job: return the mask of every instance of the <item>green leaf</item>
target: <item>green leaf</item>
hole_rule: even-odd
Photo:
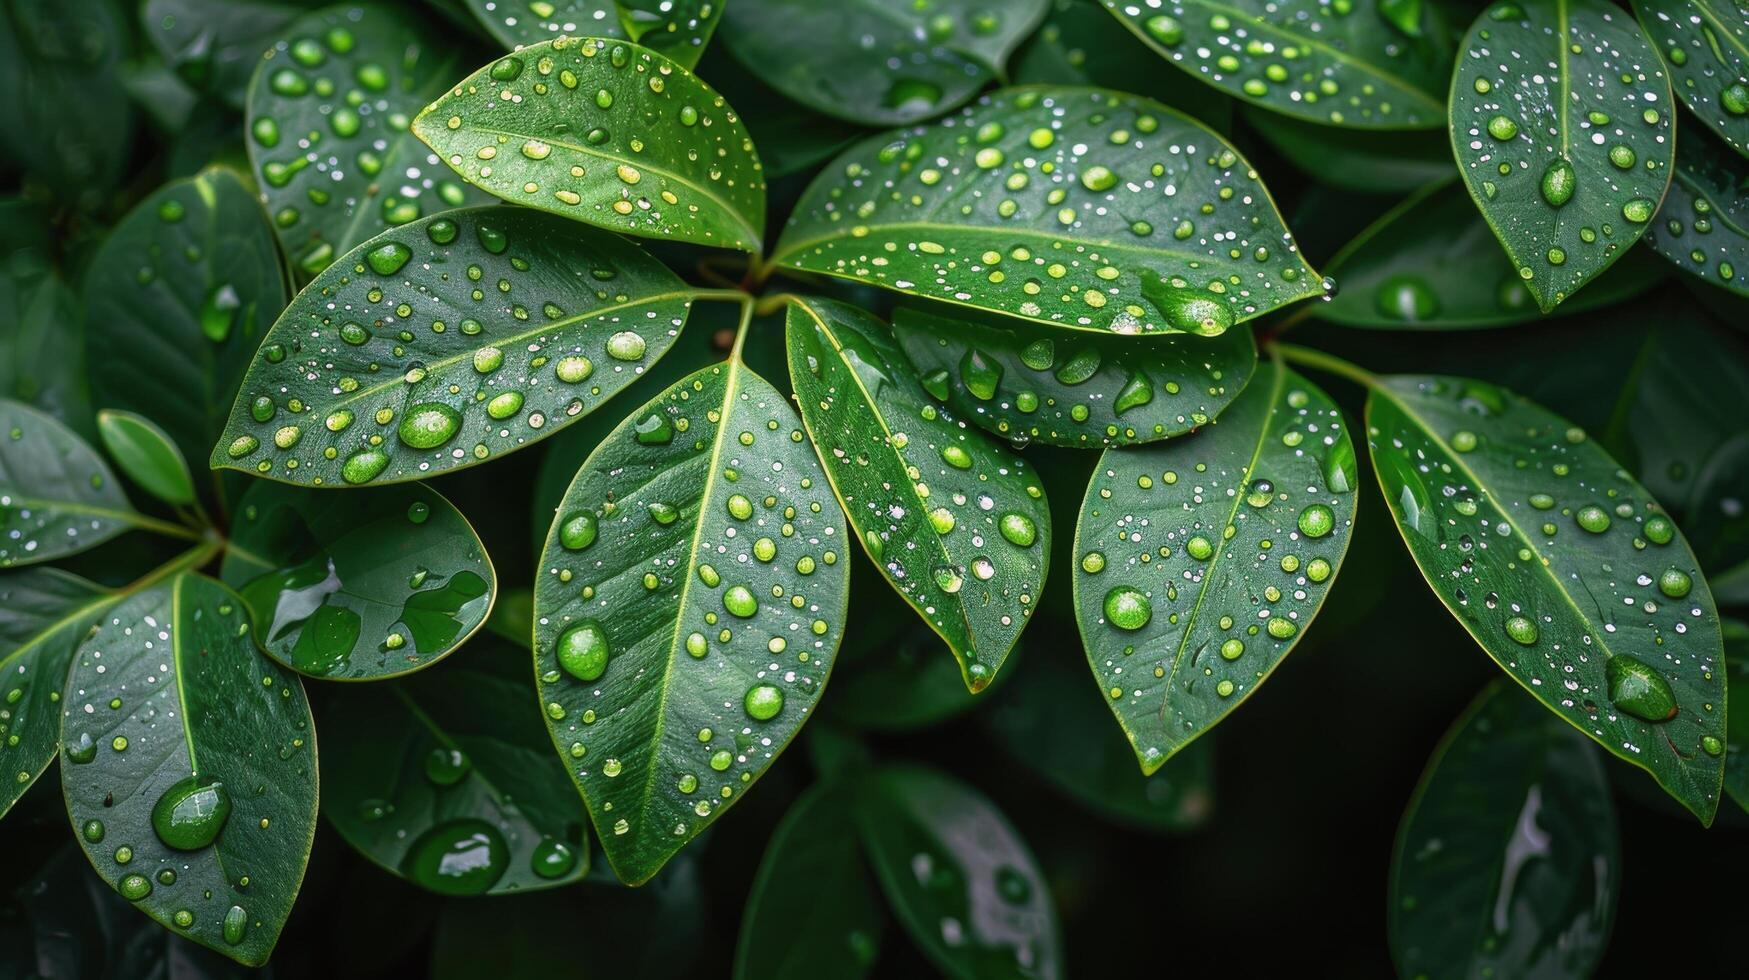
[[[1670,186],[1658,213],[1645,235],[1652,249],[1689,274],[1742,296],[1749,296],[1749,160],[1731,151],[1703,129],[1683,133]],[[1743,97],[1749,105],[1749,89]]]
[[[997,673],[1037,605],[1047,573],[1051,541],[1050,512],[1041,483],[1021,457],[938,406],[916,378],[885,325],[862,310],[829,299],[791,298],[785,327],[791,379],[801,413],[838,498],[865,551],[895,589],[947,643],[959,664],[967,690],[983,689]]]
[[[848,0],[825,5],[811,0],[732,0],[724,16],[723,43],[747,69],[790,98],[825,113],[865,125],[888,126],[918,121],[961,105],[993,79],[1002,77],[1007,57],[1039,21],[1047,0],[939,0],[926,4],[896,4],[882,0]]]
[[[0,322],[10,325],[0,333],[0,398],[11,398],[44,410],[75,429],[90,433],[92,426],[82,328],[77,296],[50,269],[30,269],[31,260],[7,260],[0,267]],[[0,213],[0,224],[12,219],[10,214]]]
[[[720,18],[727,0],[557,0],[545,3],[514,4],[500,0],[467,0],[467,6],[490,33],[508,48],[519,49],[561,36],[578,34],[638,42],[690,70],[696,65]]]
[[[243,602],[216,581],[186,573],[113,606],[74,657],[62,704],[62,782],[71,824],[98,875],[146,914],[178,933],[248,965],[261,965],[271,953],[301,883],[315,831],[317,784],[315,744],[309,707],[297,677],[260,656],[251,641]]]
[[[116,600],[113,593],[91,582],[53,568],[35,568],[0,574],[0,676],[5,705],[0,714],[0,816],[4,816],[54,759],[60,740],[59,698],[72,654],[105,608]]]
[[[500,894],[555,887],[580,880],[588,866],[585,812],[535,713],[525,651],[508,644],[490,642],[468,659],[403,681],[350,688],[322,704],[324,811],[344,839],[374,863],[429,890],[446,895]],[[483,658],[515,665],[515,672],[474,667]]]
[[[0,399],[0,568],[52,560],[83,552],[135,527],[156,523],[133,510],[110,468],[92,448],[53,417],[17,402]]]
[[[633,244],[538,212],[501,206],[446,212],[370,239],[310,284],[270,330],[244,379],[224,433],[212,451],[212,465],[254,472],[284,482],[319,486],[410,481],[475,464],[551,436],[623,389],[665,354],[684,323],[695,291]]]
[[[85,327],[93,401],[101,408],[121,409],[150,417],[168,433],[186,458],[204,459],[236,395],[238,383],[267,326],[285,307],[289,296],[273,235],[254,193],[231,171],[215,168],[162,187],[128,214],[95,255],[85,288]]]
[[[1029,849],[1002,813],[977,790],[933,770],[912,766],[893,766],[877,771],[859,785],[856,817],[867,857],[894,913],[914,942],[940,971],[953,978],[1060,977],[1063,972],[1061,942],[1056,915],[1044,875]]]
[[[1099,90],[1028,87],[995,92],[946,122],[870,138],[845,152],[816,179],[795,208],[772,260],[778,264],[1073,329],[1124,334],[1167,332],[1220,333],[1235,323],[1324,291],[1318,276],[1300,256],[1271,200],[1248,163],[1222,138],[1188,117],[1148,99]]]
[[[682,379],[629,417],[588,457],[567,492],[542,553],[535,597],[535,661],[548,727],[586,802],[609,863],[623,881],[640,885],[739,798],[767,769],[813,711],[843,635],[848,576],[843,525],[796,414],[769,384],[734,357]]]
[[[1356,456],[1347,425],[1330,397],[1279,363],[1267,363],[1215,424],[1185,438],[1142,448],[1108,450],[1102,457],[1083,501],[1074,549],[1079,569],[1074,578],[1075,613],[1091,669],[1143,768],[1148,774],[1222,720],[1263,683],[1302,637],[1329,592],[1351,539],[1355,510]]]
[[[879,952],[886,926],[884,908],[861,858],[854,830],[856,813],[854,792],[845,784],[821,784],[800,795],[773,831],[746,901],[735,958],[734,977],[738,980],[810,980],[824,976],[854,980],[867,975]]]
[[[1049,786],[1091,812],[1122,827],[1153,833],[1181,833],[1197,829],[1211,818],[1215,802],[1213,737],[1198,739],[1161,770],[1147,777],[1138,773],[1130,744],[1112,727],[1100,703],[1101,696],[1088,685],[1073,650],[1045,649],[1014,671],[1012,686],[978,717],[1015,763],[1033,772]]]
[[[1727,652],[1728,686],[1735,699],[1729,701],[1727,728],[1727,751],[1723,781],[1723,788],[1740,807],[1749,813],[1749,750],[1749,626],[1735,619],[1724,619],[1721,624],[1723,640]]]
[[[1073,335],[1010,318],[957,312],[952,318],[906,307],[894,312],[893,331],[929,392],[944,399],[954,413],[1022,446],[1032,441],[1079,448],[1146,443],[1181,435],[1212,420],[1237,397],[1255,371],[1257,356],[1250,330],[1231,330],[1215,338],[1171,334],[1143,339]]]
[[[244,108],[249,83],[262,54],[285,34],[284,28],[303,13],[311,3],[261,2],[257,0],[146,0],[140,18],[151,43],[178,78],[196,91],[213,94],[233,108]]]
[[[1504,326],[1537,321],[1544,317],[1527,285],[1500,250],[1490,228],[1461,187],[1446,185],[1427,188],[1397,205],[1354,238],[1325,264],[1325,271],[1341,285],[1337,295],[1314,311],[1318,319],[1353,327],[1405,330],[1454,330]],[[1646,290],[1666,274],[1659,264],[1635,249],[1609,275],[1589,284],[1556,311],[1562,315],[1606,307]]]
[[[1391,861],[1388,912],[1391,953],[1399,975],[1434,979],[1467,977],[1588,976],[1595,972],[1607,944],[1621,887],[1620,843],[1608,781],[1595,749],[1513,687],[1496,680],[1455,722],[1428,763],[1401,823]]]
[[[1731,0],[1634,0],[1633,6],[1645,31],[1649,34],[1675,80],[1674,91],[1701,122],[1742,155],[1749,156],[1749,26],[1742,5]]]
[[[1446,80],[1451,68],[1449,37],[1436,5],[1370,0],[1339,4],[1307,0],[1216,2],[1209,0],[1101,0],[1107,9],[1160,55],[1193,76],[1236,97],[1294,117],[1328,125],[1368,129],[1436,128],[1442,121]]]
[[[249,155],[286,256],[303,277],[314,276],[363,241],[428,213],[488,200],[459,181],[442,177],[442,162],[410,132],[410,119],[462,72],[459,54],[419,19],[377,6],[336,6],[311,13],[284,27],[277,43],[263,57],[248,90],[247,113]]]
[[[631,43],[560,37],[506,55],[456,84],[415,118],[412,131],[468,182],[506,200],[626,234],[761,252],[764,226],[765,186],[761,163],[739,115],[711,87],[663,55]]]
[[[1361,131],[1324,126],[1249,107],[1243,115],[1249,128],[1310,178],[1327,185],[1368,194],[1405,194],[1433,184],[1455,180],[1449,139],[1439,132]]]
[[[1367,399],[1367,421],[1374,467],[1408,549],[1439,598],[1492,658],[1550,709],[1619,757],[1647,771],[1676,799],[1709,825],[1718,804],[1723,749],[1725,692],[1718,617],[1708,588],[1685,539],[1650,494],[1576,426],[1486,381],[1429,376],[1378,378]]]
[[[1498,0],[1469,28],[1453,79],[1450,127],[1453,148],[1469,192],[1539,306],[1547,313],[1619,259],[1646,229],[1669,183],[1674,147],[1672,102],[1668,78],[1642,30],[1623,10],[1603,0]]]
[[[742,120],[758,150],[767,180],[772,181],[814,168],[867,135],[867,130],[838,118],[822,114],[783,95],[766,85],[753,73],[742,69],[734,63],[718,59],[706,69],[727,69],[711,75],[713,87],[733,105],[755,106],[758,111]]]
[[[130,412],[105,409],[97,414],[97,422],[99,435],[107,452],[127,477],[160,501],[173,506],[187,506],[196,502],[193,480],[185,459],[168,434],[149,419]]]
[[[484,623],[498,591],[496,572],[467,519],[443,496],[421,483],[340,494],[255,481],[240,501],[221,575],[248,603],[258,644],[277,662],[308,676],[347,680],[380,680],[432,666],[466,641]]]

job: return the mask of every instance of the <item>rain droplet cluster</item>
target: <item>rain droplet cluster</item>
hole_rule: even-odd
[[[562,35],[583,35],[631,40],[658,51],[688,68],[696,63],[723,10],[726,0],[660,0],[656,2],[625,2],[621,0],[468,0],[468,4],[496,38],[508,47],[521,48]]]
[[[1640,23],[1652,39],[1674,78],[1675,93],[1703,123],[1739,153],[1749,153],[1749,52],[1749,21],[1741,5],[1727,0],[1638,0],[1634,4]]]
[[[1749,276],[1739,277],[1738,266],[1749,272],[1749,194],[1742,179],[1743,159],[1703,130],[1685,134],[1677,150],[1677,159],[1669,189],[1645,237],[1655,251],[1695,276],[1741,294],[1749,294]]]
[[[49,560],[83,551],[126,531],[133,513],[119,482],[92,448],[55,418],[19,402],[0,398],[0,568]]]

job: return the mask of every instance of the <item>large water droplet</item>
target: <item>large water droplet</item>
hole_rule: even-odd
[[[1628,714],[1650,722],[1661,723],[1675,718],[1678,713],[1676,698],[1667,680],[1649,665],[1629,655],[1617,654],[1608,659],[1606,670],[1610,700],[1620,709]]]
[[[196,851],[211,845],[224,827],[232,808],[230,797],[223,784],[216,781],[203,783],[193,776],[174,784],[163,793],[152,808],[151,817],[154,832],[165,845],[175,850]]]
[[[402,863],[402,872],[417,884],[436,892],[449,895],[476,895],[486,892],[502,877],[508,862],[508,849],[499,831],[485,820],[461,819],[431,828],[414,841]]]

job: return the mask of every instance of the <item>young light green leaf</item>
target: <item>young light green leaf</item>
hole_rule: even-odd
[[[1647,771],[1676,799],[1709,825],[1718,804],[1723,752],[1725,692],[1719,622],[1708,587],[1682,534],[1651,495],[1579,428],[1512,393],[1483,381],[1431,376],[1378,378],[1367,399],[1367,423],[1374,468],[1409,551],[1439,598],[1496,663],[1550,709],[1619,757]]]
[[[1527,285],[1500,250],[1493,233],[1463,188],[1449,184],[1429,187],[1403,201],[1365,229],[1325,264],[1326,271],[1342,285],[1337,295],[1314,311],[1319,319],[1351,327],[1403,330],[1454,330],[1505,326],[1535,321],[1544,317]],[[1644,291],[1666,276],[1660,264],[1635,249],[1606,276],[1589,284],[1555,311],[1563,315],[1609,306]]]
[[[852,980],[866,976],[878,954],[887,922],[880,898],[860,855],[855,831],[855,793],[847,784],[820,784],[798,797],[772,833],[748,897],[735,955],[735,980],[813,980],[824,976]]]
[[[471,647],[468,659],[400,681],[351,687],[322,701],[324,813],[347,842],[379,866],[433,892],[446,895],[500,894],[555,887],[580,880],[588,866],[587,817],[534,712],[526,649],[488,640],[483,651]],[[475,668],[484,660],[496,660],[516,670]]]
[[[1050,513],[1041,482],[1020,456],[955,417],[928,396],[884,324],[867,312],[832,300],[791,297],[785,328],[791,379],[801,413],[838,498],[866,553],[901,595],[947,643],[959,664],[967,689],[976,693],[994,678],[1035,609],[1045,581],[1050,553]]]
[[[722,15],[726,0],[558,0],[518,4],[497,0],[467,0],[467,6],[491,34],[510,49],[521,49],[564,35],[584,35],[633,41],[651,49],[689,70],[695,66]]]
[[[1219,334],[1235,323],[1325,290],[1300,254],[1255,171],[1226,141],[1200,124],[1152,100],[1100,90],[1030,87],[994,93],[947,121],[869,139],[846,151],[815,180],[795,209],[772,259],[778,264],[1078,330],[1127,334],[1170,332]]]
[[[4,816],[54,759],[60,743],[59,701],[71,656],[116,595],[96,584],[55,568],[33,568],[0,574],[0,693],[6,705],[0,711],[0,817]]]
[[[940,0],[927,4],[896,4],[880,0],[847,0],[824,5],[810,0],[735,0],[727,5],[722,41],[742,64],[789,98],[820,111],[865,125],[888,126],[914,122],[959,106],[995,78],[1002,77],[1007,56],[1036,26],[1048,0]]]
[[[221,575],[248,603],[258,643],[277,662],[307,676],[346,680],[380,680],[432,666],[466,641],[485,622],[497,593],[497,577],[483,546],[466,519],[447,499],[422,483],[337,494],[256,480],[240,501]]]
[[[936,771],[914,766],[894,766],[879,770],[859,786],[856,817],[867,858],[897,918],[918,947],[944,975],[962,980],[996,977],[1022,977],[1057,980],[1063,972],[1060,932],[1046,880],[1027,846],[1000,811],[978,791]]]
[[[1444,89],[1451,67],[1449,37],[1436,5],[1372,0],[1335,4],[1306,0],[1215,2],[1211,0],[1102,0],[1106,8],[1160,55],[1193,76],[1236,97],[1287,115],[1327,125],[1371,129],[1435,128],[1443,121]]]
[[[403,482],[476,464],[550,436],[616,394],[666,353],[686,320],[694,290],[633,244],[532,210],[498,206],[448,212],[414,222],[366,242],[311,283],[273,326],[248,370],[223,435],[212,451],[212,466],[241,469],[292,484],[327,486]]]
[[[412,131],[467,181],[505,200],[626,234],[761,252],[764,226],[765,184],[761,163],[741,119],[725,100],[691,72],[658,53],[628,42],[562,37],[510,53],[461,81],[417,116]]]
[[[1620,258],[1647,228],[1669,184],[1674,147],[1670,83],[1648,39],[1629,15],[1605,0],[1498,0],[1470,27],[1451,86],[1450,127],[1452,144],[1468,190],[1541,310],[1549,312]]]
[[[1441,980],[1468,977],[1589,976],[1596,970],[1608,940],[1621,887],[1620,843],[1608,780],[1594,748],[1512,686],[1497,680],[1459,717],[1433,754],[1402,819],[1391,861],[1388,912],[1391,953],[1399,975]]]
[[[248,152],[286,255],[303,277],[314,276],[366,239],[435,211],[489,200],[456,179],[442,179],[442,162],[410,132],[410,118],[462,74],[458,52],[417,19],[377,6],[335,6],[310,13],[284,28],[279,41],[265,53],[250,85],[247,104]]]
[[[951,317],[904,306],[893,313],[893,331],[929,393],[946,402],[958,416],[1022,445],[1031,442],[1082,448],[1146,443],[1181,435],[1214,419],[1246,387],[1258,359],[1250,330],[1232,330],[1212,338],[1189,335],[1126,338],[1073,335],[1010,318],[956,311]]]
[[[611,867],[624,882],[641,884],[731,805],[765,772],[813,711],[843,635],[848,576],[843,523],[798,418],[771,385],[734,357],[688,376],[628,417],[586,460],[566,494],[543,550],[535,598],[535,662],[548,728],[586,802]]]
[[[95,255],[85,289],[85,327],[92,395],[97,407],[125,410],[149,417],[171,436],[185,458],[204,459],[233,402],[239,381],[268,324],[284,309],[289,297],[273,233],[253,192],[230,170],[214,168],[160,188],[126,216]]]
[[[1668,193],[1645,236],[1652,249],[1687,273],[1741,295],[1749,296],[1749,160],[1731,151],[1710,133],[1692,128],[1682,136]]]
[[[1749,21],[1741,4],[1730,0],[1633,0],[1633,7],[1675,79],[1675,93],[1704,124],[1740,154],[1749,156]]]
[[[106,409],[98,413],[97,422],[99,435],[107,452],[126,476],[157,499],[173,506],[188,506],[196,501],[193,479],[185,459],[168,434],[149,419],[130,412]]]
[[[1721,624],[1728,668],[1728,688],[1735,698],[1729,701],[1727,725],[1727,751],[1723,781],[1723,788],[1739,806],[1749,813],[1749,625],[1737,620],[1724,619]]]
[[[1278,363],[1267,363],[1215,424],[1185,438],[1142,448],[1108,450],[1102,457],[1084,499],[1076,533],[1075,607],[1089,665],[1146,773],[1150,773],[1225,717],[1262,684],[1296,644],[1324,602],[1350,542],[1355,512],[1356,458],[1348,427],[1330,397]]]
[[[233,108],[244,108],[249,84],[264,51],[285,34],[284,27],[306,11],[308,4],[243,0],[146,0],[140,18],[152,45],[180,80],[196,91],[214,95]]]
[[[133,510],[110,468],[90,446],[53,417],[17,402],[0,398],[0,568],[52,560],[85,551],[132,528],[159,524]]]
[[[75,654],[62,701],[62,781],[69,818],[98,876],[162,925],[245,964],[261,965],[271,953],[302,881],[315,830],[317,803],[316,752],[309,707],[298,678],[259,655],[251,640],[244,602],[220,583],[187,573],[114,605]]]
[[[1409,132],[1384,130],[1371,131],[1337,128],[1307,122],[1249,106],[1242,115],[1249,128],[1305,174],[1321,184],[1368,194],[1408,194],[1432,184],[1452,181],[1456,178],[1448,136],[1433,130]]]

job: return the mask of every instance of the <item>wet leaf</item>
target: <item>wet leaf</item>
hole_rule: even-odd
[[[1688,274],[1741,295],[1749,296],[1749,161],[1729,149],[1708,132],[1690,127],[1681,140],[1669,189],[1657,214],[1645,235],[1652,249]],[[1749,90],[1744,91],[1745,105],[1749,108]]]
[[[1362,131],[1324,126],[1250,107],[1242,114],[1251,130],[1304,173],[1319,183],[1368,194],[1406,194],[1435,183],[1445,183],[1455,179],[1449,139],[1441,132]]]
[[[188,506],[195,502],[193,479],[185,460],[167,433],[149,419],[131,412],[104,410],[97,417],[99,435],[108,454],[127,477],[160,501],[175,506]]]
[[[485,640],[485,649],[471,648],[468,658],[401,681],[350,688],[322,702],[324,813],[346,841],[381,868],[443,895],[500,894],[557,887],[580,880],[589,864],[585,812],[534,711],[533,687],[526,672],[527,653],[509,645]],[[515,660],[516,671],[477,669],[480,658]]]
[[[1076,617],[1092,671],[1146,773],[1151,773],[1249,698],[1305,634],[1334,582],[1351,538],[1355,510],[1356,456],[1347,425],[1330,397],[1279,363],[1266,363],[1216,423],[1190,436],[1142,448],[1108,450],[1101,458],[1082,505],[1074,551],[1079,569],[1074,578]]]
[[[263,53],[285,34],[285,27],[317,3],[313,0],[297,3],[262,2],[258,0],[146,0],[140,19],[153,46],[179,79],[195,91],[212,94],[234,109],[244,107],[249,83]]]
[[[1374,468],[1410,553],[1442,602],[1495,661],[1548,708],[1619,757],[1647,771],[1677,800],[1710,825],[1718,803],[1724,732],[1724,680],[1718,616],[1704,577],[1680,531],[1646,490],[1578,428],[1536,405],[1487,382],[1434,376],[1381,377],[1367,399],[1367,421]]]
[[[1101,0],[1107,9],[1162,57],[1197,78],[1239,98],[1291,116],[1333,126],[1380,129],[1434,128],[1441,124],[1451,63],[1449,37],[1436,5],[1391,3],[1384,0],[1326,3],[1317,0],[1245,1],[1232,4],[1195,0]]]
[[[255,480],[239,503],[221,576],[248,604],[258,643],[276,662],[308,676],[345,680],[375,680],[403,675],[430,666],[462,645],[484,622],[497,594],[497,574],[466,518],[443,496],[421,483],[339,494]]]
[[[1749,24],[1741,4],[1728,0],[1634,0],[1632,7],[1674,79],[1674,92],[1702,122],[1739,153],[1749,157]]]
[[[1668,79],[1648,39],[1627,12],[1603,0],[1499,0],[1477,19],[1463,43],[1452,85],[1451,140],[1466,186],[1530,293],[1547,313],[1623,256],[1647,228],[1669,183],[1673,152],[1673,107]]]
[[[1399,975],[1430,978],[1493,976],[1587,976],[1597,969],[1609,937],[1621,886],[1620,843],[1608,780],[1594,748],[1513,686],[1496,680],[1454,724],[1430,759],[1401,823],[1391,863],[1388,914],[1391,951]]]
[[[867,975],[878,954],[887,923],[884,908],[860,854],[855,831],[855,796],[848,784],[821,784],[800,795],[774,829],[747,898],[735,958],[734,976],[739,980],[813,980],[822,976],[855,980]]]
[[[130,506],[116,477],[95,450],[53,417],[17,402],[0,399],[0,568],[37,563],[83,552],[148,521]]]
[[[878,771],[859,785],[856,817],[868,860],[899,923],[936,968],[953,978],[1029,977],[1050,980],[1062,976],[1061,939],[1048,885],[1028,846],[992,802],[972,788],[934,770],[913,766],[892,766]]]
[[[946,121],[871,138],[845,152],[819,176],[798,203],[772,259],[782,265],[1078,330],[1127,334],[1169,332],[1219,334],[1236,323],[1324,291],[1317,275],[1302,259],[1257,175],[1228,143],[1198,123],[1148,99],[1098,90],[1030,87],[996,92]]]
[[[1325,264],[1325,270],[1341,285],[1337,295],[1314,310],[1318,319],[1353,327],[1404,330],[1453,330],[1507,326],[1545,318],[1526,283],[1503,254],[1491,230],[1464,190],[1455,185],[1428,188],[1404,201],[1362,231]],[[1561,316],[1605,307],[1645,291],[1666,275],[1660,265],[1636,249],[1606,276],[1590,283],[1554,311]]]
[[[725,11],[722,42],[746,68],[788,97],[817,110],[864,125],[888,126],[914,122],[960,106],[993,79],[1002,77],[1007,57],[1037,24],[1048,0],[939,0],[926,4],[896,4],[882,0],[847,0],[824,5],[810,0],[732,0]]]
[[[1212,420],[1237,397],[1255,370],[1257,356],[1250,330],[1237,329],[1212,338],[1188,335],[1130,338],[1073,335],[1010,318],[963,312],[948,317],[908,307],[894,311],[893,332],[930,393],[945,401],[954,413],[1020,445],[1032,442],[1083,448],[1146,443],[1181,435]]]
[[[412,118],[465,71],[459,53],[420,20],[376,6],[337,6],[311,13],[287,25],[260,63],[250,85],[247,102],[248,152],[285,254],[302,278],[312,277],[367,239],[438,210],[485,202],[488,198],[444,173],[442,161],[410,132]]]
[[[719,55],[702,70],[709,72],[712,86],[733,105],[754,106],[757,112],[742,119],[756,147],[767,179],[773,181],[815,168],[867,134],[867,130],[844,120],[820,113],[779,93],[762,82],[754,73],[742,70],[725,55]]]
[[[966,688],[977,693],[995,676],[1036,607],[1047,573],[1051,539],[1050,513],[1041,483],[1021,457],[938,406],[919,382],[885,325],[866,312],[832,300],[791,298],[786,328],[790,375],[802,417],[826,467],[832,487],[865,551],[891,584],[946,642],[959,663]]]
[[[56,568],[32,568],[0,574],[0,698],[0,794],[0,818],[18,801],[53,760],[60,744],[59,700],[72,654],[105,609],[117,599],[113,592]]]
[[[843,635],[848,575],[843,524],[798,418],[770,384],[734,358],[685,377],[630,416],[588,457],[565,496],[541,557],[535,600],[535,662],[548,728],[587,805],[611,867],[624,882],[641,884],[731,805],[767,770],[813,710]]]
[[[513,0],[467,0],[467,6],[492,35],[512,50],[534,45],[562,35],[579,35],[635,41],[690,69],[695,66],[720,19],[727,0],[554,0],[517,3]]]
[[[740,118],[721,96],[686,69],[639,45],[586,38],[559,38],[506,55],[462,80],[414,119],[414,132],[467,181],[506,200],[626,234],[760,252],[764,227],[765,187],[761,164]]]
[[[9,327],[0,333],[0,398],[14,399],[46,411],[75,430],[94,435],[77,295],[57,276],[45,269],[28,271],[9,261],[0,267],[0,321]],[[0,212],[0,224],[9,218]]]
[[[124,409],[150,418],[170,435],[186,459],[204,459],[224,422],[252,352],[289,297],[274,238],[254,193],[230,170],[214,168],[160,188],[126,216],[96,254],[85,287],[85,330],[93,401],[100,408]]]
[[[694,290],[632,243],[527,209],[490,207],[434,215],[369,240],[310,284],[269,331],[243,382],[224,433],[211,451],[213,466],[247,470],[285,482],[321,486],[396,483],[469,466],[543,439],[588,413],[641,375],[669,349],[687,317]]]
[[[239,597],[213,580],[186,573],[113,606],[74,656],[62,704],[62,784],[73,829],[98,875],[142,911],[173,931],[248,965],[260,965],[270,956],[301,882],[315,830],[317,781],[314,736],[308,705],[298,678],[259,655],[250,639],[247,615]]]

